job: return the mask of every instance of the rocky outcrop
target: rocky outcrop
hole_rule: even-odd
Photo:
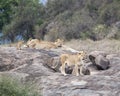
[[[109,61],[109,68],[105,70],[98,70],[96,75],[89,75],[77,76],[79,77],[70,74],[66,76],[64,76],[59,72],[59,68],[60,64],[59,57],[60,54],[70,52],[67,50],[68,51],[60,49],[47,50],[43,50],[27,49],[17,50],[13,47],[0,47],[0,74],[2,75],[11,76],[11,77],[19,79],[21,82],[26,83],[31,82],[29,83],[34,84],[36,85],[36,89],[44,96],[120,96],[120,57],[119,55],[115,55],[107,54],[106,57]],[[91,68],[96,69],[94,68],[89,66],[92,66],[91,62],[88,62],[89,67],[87,68]]]
[[[106,58],[107,54],[105,52],[99,51],[94,51],[89,54],[89,58],[93,65],[96,66],[97,69],[100,70],[105,70],[109,68],[110,63],[108,59]]]

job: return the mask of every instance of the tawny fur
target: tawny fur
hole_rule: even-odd
[[[85,65],[84,64],[83,62],[83,58],[84,58],[86,53],[82,51],[78,52],[78,53],[73,55],[69,54],[62,54],[60,55],[60,59],[62,66],[61,64],[61,69],[60,69],[62,74],[64,75],[68,75],[65,73],[65,68],[66,64],[68,66],[73,66],[74,64],[75,72],[76,76],[79,76],[79,72],[78,71],[80,65],[80,73],[82,75],[83,75],[82,72],[82,67],[81,66]]]
[[[32,40],[28,40],[27,45],[28,47],[38,49],[46,49],[57,48],[62,45],[61,42],[63,41],[60,41],[60,40],[54,43],[55,42],[44,41],[36,39],[30,39]]]
[[[17,50],[21,50],[21,48],[24,43],[24,41],[19,41],[16,46]]]
[[[58,39],[53,43],[57,45],[55,46],[62,47],[64,40],[62,39]]]

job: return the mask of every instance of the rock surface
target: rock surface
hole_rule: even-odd
[[[106,56],[108,55],[104,52],[100,51],[94,51],[89,54],[89,58],[92,63],[92,64],[96,66],[98,70],[105,70],[109,68],[110,63]]]
[[[107,54],[107,57],[109,57],[110,63],[110,68],[109,68],[106,70],[102,70],[98,71],[98,73],[94,75],[88,75],[80,76],[76,77],[76,76],[69,74],[71,75],[64,76],[60,73],[58,72],[59,64],[59,55],[62,53],[69,52],[64,50],[58,49],[50,50],[41,50],[29,49],[17,50],[13,47],[0,47],[0,73],[1,75],[5,75],[15,77],[17,78],[24,83],[31,82],[29,83],[34,84],[36,85],[36,89],[41,92],[43,96],[120,96],[120,55],[115,55]],[[58,66],[57,67],[54,65],[58,64]]]

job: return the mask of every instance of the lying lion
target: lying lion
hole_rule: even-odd
[[[58,40],[55,42],[44,41],[36,39],[30,39],[32,40],[28,40],[27,45],[28,47],[38,49],[48,49],[61,47],[63,42],[62,40]]]
[[[68,74],[65,73],[65,67],[68,66],[73,66],[74,64],[74,69],[76,76],[79,76],[79,74],[78,70],[80,66],[80,74],[83,75],[82,71],[82,67],[84,64],[83,59],[85,58],[86,54],[85,52],[81,51],[73,55],[69,54],[61,54],[60,57],[61,65],[62,63],[60,70],[61,72],[64,76]]]
[[[59,47],[62,47],[64,40],[58,39],[53,43]]]
[[[41,41],[37,39],[30,39],[28,40],[26,46],[27,44],[27,47],[31,48],[35,48],[36,44],[37,44]]]

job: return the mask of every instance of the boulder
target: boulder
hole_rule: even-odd
[[[93,51],[89,53],[89,56],[98,57],[96,56],[101,55],[105,57],[108,55],[106,52],[102,51]]]
[[[109,68],[110,63],[108,59],[101,55],[98,55],[95,59],[95,63],[99,71],[100,70],[105,70]]]
[[[96,66],[98,70],[105,70],[109,68],[110,63],[108,59],[106,58],[107,54],[105,52],[99,51],[94,51],[89,54],[89,58],[92,63],[92,64]]]

